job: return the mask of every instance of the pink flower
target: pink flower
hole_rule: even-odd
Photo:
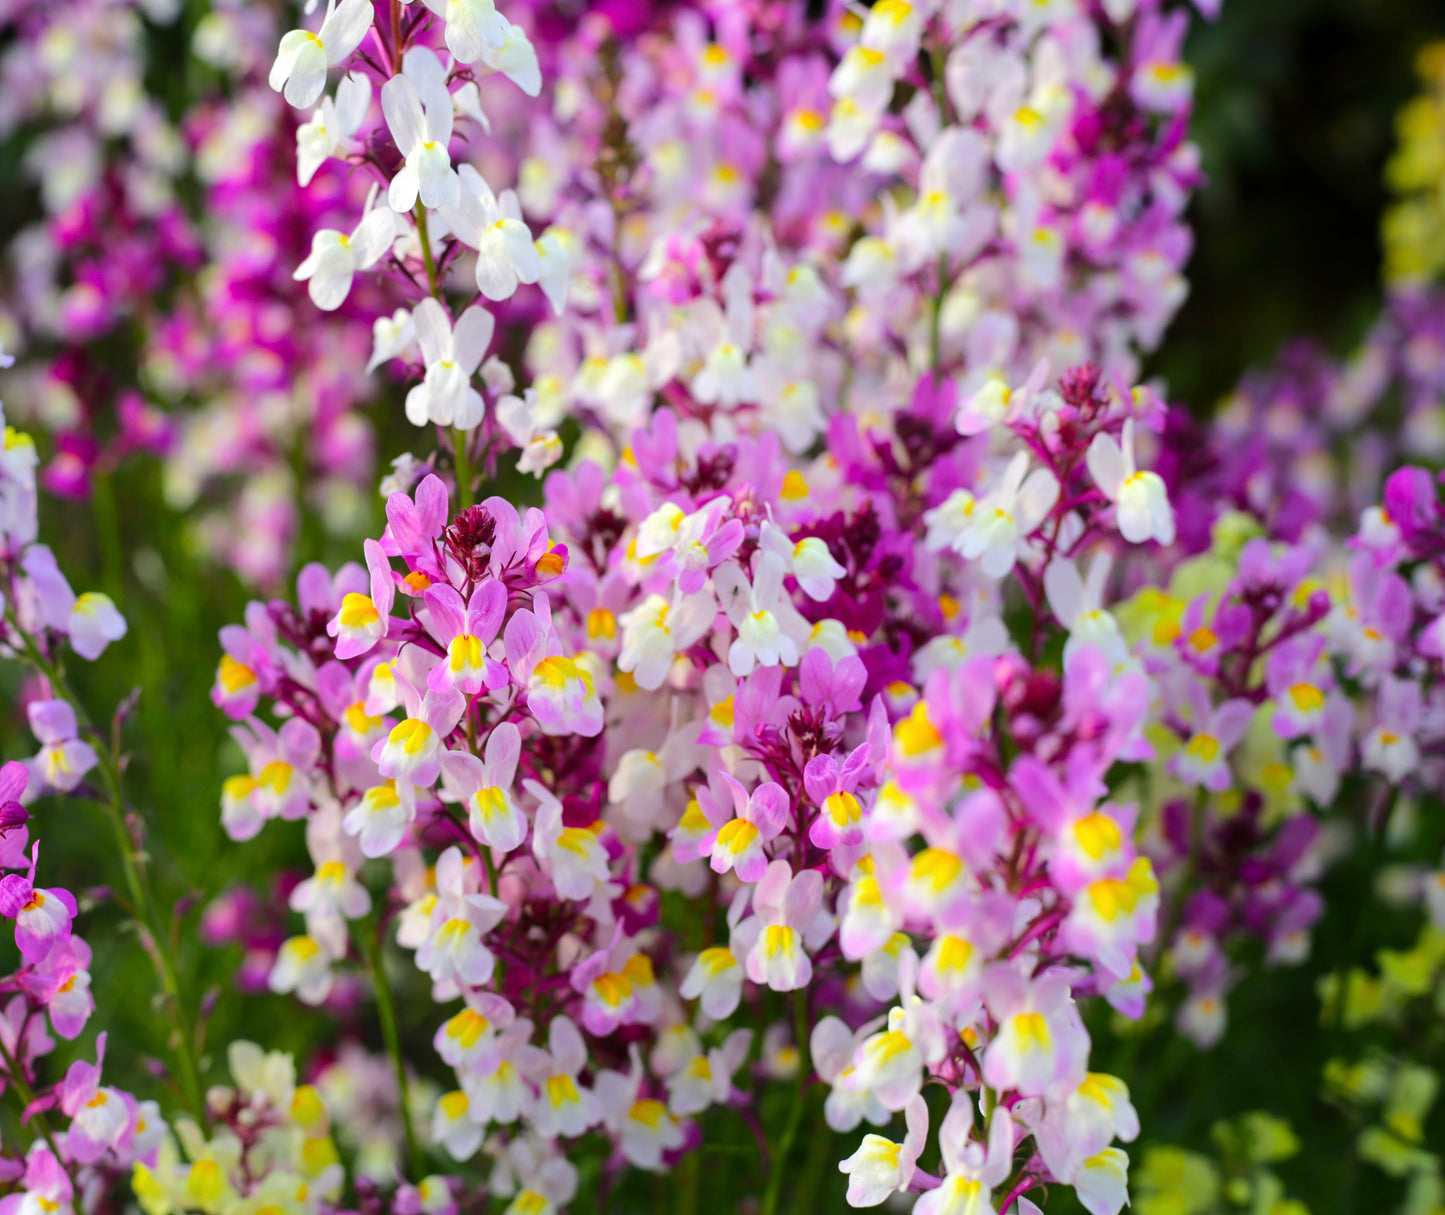
[[[787,861],[779,859],[769,864],[753,891],[753,916],[746,935],[753,937],[745,962],[748,977],[777,991],[788,991],[807,986],[813,973],[807,949],[816,949],[832,934],[833,926],[822,911],[823,876],[818,870],[805,870],[794,876]],[[739,936],[743,935],[747,922],[739,926]]]
[[[711,790],[699,790],[698,800],[712,827],[697,843],[698,854],[709,854],[711,868],[717,873],[735,872],[740,880],[751,883],[760,880],[768,866],[765,845],[777,837],[787,823],[791,805],[785,790],[774,782],[763,782],[750,793],[734,778],[723,771],[718,775],[731,794],[731,812],[714,797]]]
[[[38,841],[33,847],[30,869],[27,876],[11,873],[0,879],[0,915],[16,920],[15,941],[26,961],[37,964],[46,960],[52,952],[69,938],[72,919],[77,912],[74,896],[62,889],[39,889],[33,885],[38,855]]]
[[[85,776],[100,761],[91,745],[77,737],[78,730],[75,710],[69,702],[63,700],[31,701],[26,710],[32,730],[42,744],[42,750],[30,761],[31,773],[36,777],[37,793],[49,789],[68,792],[77,788]]]

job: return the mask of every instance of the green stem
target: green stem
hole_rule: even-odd
[[[811,1135],[801,1179],[794,1196],[793,1207],[795,1211],[808,1212],[819,1209],[818,1194],[829,1165],[830,1154],[836,1161],[833,1136],[820,1127],[817,1132]]]
[[[676,1215],[697,1215],[701,1173],[701,1153],[693,1150],[679,1163],[678,1170],[680,1176],[674,1209]]]
[[[59,667],[44,656],[33,639],[12,618],[11,625],[22,641],[28,658],[56,692],[71,704],[81,725],[96,738],[98,766],[107,796],[104,807],[114,833],[131,902],[131,914],[159,983],[171,1025],[171,1047],[178,1065],[183,1098],[192,1115],[204,1125],[206,1119],[198,1063],[194,1051],[194,1034],[187,1015],[174,964],[164,949],[165,938],[155,919],[155,899],[150,886],[143,859],[125,819],[119,749],[118,728],[109,739],[96,730],[84,706]]]
[[[932,304],[930,323],[930,364],[935,374],[941,370],[941,319],[949,283],[947,253],[939,255],[937,270],[938,284]]]
[[[795,1030],[798,1054],[798,1071],[793,1103],[783,1134],[773,1158],[766,1189],[760,1209],[760,1215],[776,1215],[787,1160],[800,1127],[805,1106],[811,1064],[808,1047],[808,1025],[806,988],[795,993],[794,1004]]]
[[[488,893],[495,897],[499,897],[499,877],[497,867],[493,856],[491,847],[484,845],[480,850],[488,881]]]
[[[398,1100],[408,1159],[408,1176],[415,1179],[419,1177],[423,1161],[411,1115],[409,1081],[402,1052],[394,1003],[384,968],[377,924],[374,914],[358,926],[356,933],[366,966],[372,978],[384,1042],[393,1064],[398,1088]]]
[[[434,297],[440,299],[437,284],[436,266],[430,246],[426,211],[424,206],[418,201],[414,210],[429,292]]]
[[[472,476],[467,448],[468,442],[467,432],[458,427],[452,429],[458,495],[461,509],[466,509],[472,505]]]

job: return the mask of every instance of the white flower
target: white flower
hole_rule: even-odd
[[[869,10],[864,22],[859,42],[862,46],[884,54],[892,68],[902,73],[917,55],[926,11],[924,7],[904,0],[881,0]]]
[[[899,269],[897,252],[883,238],[875,236],[864,236],[854,243],[842,265],[841,286],[856,288],[860,296],[866,299],[875,298],[888,292],[897,281]]]
[[[515,292],[519,283],[536,283],[541,275],[541,261],[527,225],[521,219],[520,207],[514,193],[508,189],[498,198],[476,170],[464,164],[459,171],[462,189],[457,203],[443,210],[442,217],[457,238],[477,252],[476,279],[478,289],[488,299],[498,301],[507,299]]]
[[[968,489],[954,489],[944,501],[924,514],[924,522],[929,526],[923,543],[929,551],[937,551],[954,546],[970,525],[979,504],[975,497]]]
[[[373,353],[366,367],[368,374],[383,363],[404,354],[416,341],[416,331],[411,312],[404,308],[400,308],[390,317],[378,317],[373,324]]]
[[[539,427],[535,417],[537,395],[535,388],[529,388],[522,397],[510,394],[503,396],[497,403],[495,416],[513,443],[522,450],[517,470],[538,476],[562,457],[562,443],[555,429]]]
[[[750,585],[742,570],[733,562],[726,563],[715,572],[714,582],[727,614],[738,633],[729,650],[729,669],[739,678],[750,675],[756,666],[795,665],[800,657],[797,642],[782,629],[778,611],[785,605],[782,581],[786,571],[782,560],[776,553],[764,551],[757,562],[754,579]]]
[[[691,390],[697,401],[704,404],[718,404],[725,408],[731,408],[741,403],[754,401],[757,396],[757,382],[749,366],[746,352],[730,338],[724,338],[707,355],[702,369],[692,381]]]
[[[500,18],[503,28],[500,45],[494,47],[484,46],[480,57],[487,66],[509,78],[528,96],[535,97],[540,94],[541,78],[537,54],[524,31]]]
[[[445,39],[447,48],[459,64],[471,64],[483,55],[484,50],[499,48],[504,43],[508,26],[505,20],[496,11],[493,0],[426,0],[427,8],[445,20]]]
[[[437,900],[431,911],[427,938],[418,946],[415,958],[418,968],[427,972],[436,984],[461,983],[476,987],[487,983],[493,973],[495,960],[484,938],[506,915],[508,906],[496,898],[474,890],[475,860],[469,865],[463,860],[459,849],[453,846],[443,852],[436,865]]]
[[[368,913],[371,907],[370,895],[357,879],[354,872],[343,860],[330,859],[318,866],[313,876],[300,882],[290,896],[290,909],[310,916],[327,917],[341,916],[347,919],[356,919]]]
[[[732,1076],[747,1058],[753,1037],[751,1029],[739,1029],[730,1034],[723,1044],[703,1054],[699,1051],[668,1079],[668,1109],[675,1115],[684,1116],[702,1113],[710,1104],[724,1104],[732,1093]]]
[[[1122,445],[1105,433],[1096,435],[1087,452],[1087,465],[1098,487],[1110,501],[1116,503],[1118,527],[1124,539],[1132,543],[1142,543],[1153,539],[1164,545],[1172,544],[1175,536],[1175,522],[1163,480],[1156,472],[1137,470],[1134,453],[1134,423],[1132,418],[1125,421],[1122,434]]]
[[[780,362],[765,356],[754,360],[753,369],[759,403],[763,406],[764,425],[776,433],[791,454],[800,455],[805,452],[825,425],[818,386],[810,376],[808,368],[800,368],[795,372],[784,369]]]
[[[1057,480],[1049,470],[1041,468],[1028,472],[1028,453],[1019,451],[1008,465],[998,486],[983,498],[968,515],[968,524],[951,546],[967,559],[980,561],[981,570],[989,577],[1002,578],[1012,570],[1018,555],[1030,535],[1048,515],[1058,498],[1059,488]]]
[[[989,1193],[1003,1184],[1011,1172],[1014,1146],[1014,1123],[1007,1109],[997,1109],[987,1118],[988,1136],[987,1145],[969,1140],[969,1131],[974,1121],[972,1099],[967,1093],[957,1092],[940,1130],[939,1140],[945,1166],[942,1183],[919,1199],[915,1206],[918,1215],[984,1215],[994,1210]]]
[[[877,129],[880,119],[880,112],[864,109],[851,97],[844,96],[836,100],[832,108],[825,133],[830,154],[836,162],[845,163],[854,159],[864,150]]]
[[[1011,645],[1007,629],[1000,617],[995,615],[975,615],[969,621],[963,635],[946,634],[934,637],[915,652],[912,661],[913,676],[920,686],[934,670],[955,670],[971,658],[982,656],[992,657],[1005,653]]]
[[[471,1117],[470,1102],[466,1092],[455,1090],[441,1097],[434,1112],[431,1129],[433,1141],[442,1144],[454,1159],[464,1160],[473,1155],[481,1144],[483,1127]]]
[[[595,1093],[577,1083],[577,1076],[587,1062],[587,1048],[574,1022],[564,1014],[553,1019],[549,1028],[549,1057],[536,1078],[538,1093],[532,1109],[532,1119],[538,1131],[548,1137],[581,1135],[602,1118],[602,1110]]]
[[[471,386],[470,379],[480,364],[492,337],[495,321],[489,312],[477,305],[468,308],[452,328],[440,303],[430,297],[422,301],[412,313],[426,369],[424,381],[410,390],[406,402],[406,415],[413,424],[420,426],[429,423],[471,430],[480,422],[484,410],[480,394]]]
[[[785,570],[793,575],[804,593],[820,603],[832,597],[836,580],[846,575],[847,570],[833,558],[826,542],[819,537],[807,537],[794,544],[789,542],[785,534],[771,522],[765,520],[761,529],[760,543],[762,548],[777,554],[784,564]]]
[[[523,781],[525,788],[542,802],[535,816],[532,843],[533,853],[551,877],[558,894],[565,899],[582,900],[590,898],[599,887],[605,887],[609,877],[607,853],[596,832],[587,828],[563,826],[561,803],[535,781]]]
[[[744,974],[742,965],[729,947],[715,946],[704,950],[698,955],[679,988],[679,994],[685,999],[699,999],[703,1010],[708,1016],[718,1020],[725,1019],[735,1011],[739,1002]]]
[[[839,101],[848,100],[868,115],[878,115],[887,107],[894,90],[895,74],[883,51],[856,44],[848,50],[830,77],[828,88],[829,94]]]
[[[853,1155],[840,1163],[839,1170],[849,1176],[847,1203],[854,1207],[869,1207],[881,1205],[897,1192],[906,1192],[916,1170],[916,1161],[926,1142],[928,1126],[927,1106],[920,1095],[914,1095],[904,1109],[907,1132],[904,1143],[900,1144],[875,1134],[866,1135]]]
[[[415,818],[415,798],[412,786],[404,782],[399,786],[393,781],[386,781],[368,789],[357,804],[348,811],[343,821],[343,829],[349,834],[358,836],[362,854],[369,858],[390,855],[402,841],[407,825]]]
[[[607,359],[595,386],[594,395],[605,417],[616,425],[626,427],[638,425],[650,406],[654,389],[654,376],[646,361],[636,353],[620,353]]]
[[[995,150],[995,158],[1000,169],[1007,173],[1023,172],[1041,163],[1050,151],[1072,108],[1071,97],[1062,86],[1052,85],[1039,88],[1026,106],[1021,107],[1003,123]]]
[[[1073,1178],[1073,1185],[1080,1204],[1092,1215],[1117,1215],[1128,1202],[1127,1174],[1129,1157],[1122,1149],[1110,1147],[1085,1160]]]
[[[906,270],[913,271],[943,254],[959,260],[967,260],[992,237],[997,222],[993,207],[978,204],[989,159],[988,144],[976,130],[950,127],[936,138],[920,170],[917,201],[900,215],[892,235]]]
[[[315,305],[326,312],[339,308],[346,299],[356,272],[370,268],[389,250],[396,236],[396,218],[387,208],[369,210],[349,236],[332,229],[322,229],[315,234],[310,253],[293,274],[295,281],[308,281],[308,294]]]
[[[324,90],[327,69],[347,59],[361,43],[372,24],[374,11],[371,0],[343,0],[339,6],[328,5],[327,15],[316,35],[304,30],[293,30],[284,35],[279,45],[278,54],[269,76],[270,88],[284,94],[288,103],[297,108],[305,109],[314,105]]]
[[[372,88],[369,80],[349,73],[338,86],[335,101],[326,96],[308,123],[297,129],[297,179],[301,186],[307,186],[327,158],[340,155],[350,149],[352,139],[364,120],[370,105]]]
[[[97,659],[108,644],[125,636],[127,629],[126,622],[109,596],[99,592],[84,592],[77,597],[71,609],[67,629],[71,646],[78,655],[89,660]]]
[[[423,206],[432,209],[456,206],[461,199],[461,183],[450,161],[448,146],[452,132],[454,113],[452,103],[443,83],[425,75],[421,76],[425,97],[407,75],[392,77],[381,89],[382,113],[405,161],[390,184],[388,200],[393,211],[406,212],[413,208],[419,195]]]
[[[576,235],[568,229],[554,225],[547,228],[535,243],[539,259],[539,283],[555,314],[560,316],[564,309],[571,280],[580,252]]]
[[[620,617],[623,633],[622,649],[618,659],[619,670],[632,673],[639,687],[651,691],[661,686],[671,668],[675,654],[688,648],[700,639],[712,625],[716,614],[716,605],[710,592],[702,591],[691,595],[676,593],[672,602],[657,594],[650,595],[635,607]]]
[[[1362,762],[1367,769],[1382,773],[1391,783],[1398,783],[1418,767],[1420,758],[1418,744],[1410,735],[1393,731],[1384,726],[1377,726],[1368,733],[1361,742]]]
[[[331,960],[318,941],[308,935],[289,938],[279,950],[267,983],[272,991],[281,994],[293,991],[302,1002],[313,1006],[321,1003],[329,993],[332,985]]]
[[[1081,577],[1073,561],[1060,558],[1051,563],[1044,573],[1044,586],[1049,606],[1059,622],[1070,634],[1063,653],[1065,665],[1076,650],[1085,645],[1098,646],[1115,666],[1129,661],[1128,646],[1113,615],[1102,607],[1104,593],[1113,559],[1106,553],[1101,553],[1093,559],[1086,579]]]

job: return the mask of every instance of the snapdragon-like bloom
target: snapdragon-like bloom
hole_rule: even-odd
[[[434,76],[421,76],[423,94],[410,76],[403,74],[391,78],[381,89],[382,109],[393,138],[403,157],[403,164],[392,179],[388,192],[388,202],[393,212],[408,213],[418,201],[426,208],[455,207],[460,200],[462,185],[451,163],[448,147],[452,134],[454,110],[451,98],[443,81]]]
[[[524,220],[515,193],[505,190],[499,199],[477,171],[465,165],[460,169],[457,196],[447,202],[443,215],[459,240],[476,251],[475,279],[478,290],[489,300],[498,301],[510,298],[521,283],[538,283],[542,270],[539,251]]]
[[[338,85],[335,99],[323,96],[321,105],[313,114],[311,119],[297,129],[297,179],[299,186],[308,186],[326,160],[350,152],[355,137],[365,120],[372,100],[372,85],[364,77],[348,74]]]
[[[373,11],[369,0],[328,0],[326,15],[318,31],[314,34],[304,30],[291,31],[282,38],[269,78],[271,89],[284,93],[287,102],[296,108],[305,109],[315,104],[324,89],[328,68],[346,61],[361,43],[372,23]]]
[[[99,761],[94,748],[79,736],[75,709],[67,700],[33,701],[26,709],[31,727],[43,748],[30,764],[31,774],[37,790],[52,789],[62,792],[74,791]]]
[[[391,211],[383,208],[369,210],[349,235],[335,230],[323,229],[315,234],[309,256],[297,267],[293,277],[298,281],[306,281],[311,301],[324,311],[334,311],[345,302],[357,272],[369,269],[389,251],[396,235],[395,219]]]
[[[497,50],[503,45],[508,24],[497,12],[492,0],[426,0],[427,7],[445,20],[445,37],[447,48],[459,64],[472,64],[488,49]]]
[[[453,326],[440,303],[428,297],[413,310],[413,318],[425,368],[424,382],[412,387],[406,398],[407,419],[419,427],[431,423],[468,430],[476,427],[482,418],[483,404],[481,396],[471,384],[471,379],[484,358],[495,329],[495,321],[489,312],[476,304],[465,310]]]
[[[434,1044],[451,1077],[424,1104],[434,1141],[458,1160],[486,1156],[485,1189],[517,1215],[542,1215],[573,1198],[579,1161],[667,1172],[709,1132],[711,1106],[747,1107],[772,1080],[821,1078],[829,1127],[870,1133],[842,1163],[856,1206],[908,1196],[933,1215],[1036,1209],[1023,1194],[1067,1184],[1094,1215],[1123,1203],[1136,1118],[1122,1089],[1091,1070],[1082,1010],[1093,1000],[1139,1019],[1159,966],[1179,995],[1178,1026],[1199,1043],[1219,1036],[1239,938],[1258,936],[1273,962],[1301,957],[1319,910],[1310,800],[1327,803],[1345,779],[1416,786],[1438,743],[1432,652],[1414,646],[1414,621],[1444,619],[1433,483],[1397,483],[1338,552],[1313,505],[1262,506],[1258,488],[1308,470],[1276,457],[1289,425],[1210,429],[1200,461],[1138,369],[1184,296],[1185,208],[1198,176],[1178,55],[1183,26],[1145,3],[994,5],[981,23],[944,7],[881,1],[856,20],[643,7],[571,28],[528,14],[525,33],[484,2],[428,0],[382,22],[354,62],[381,85],[383,127],[348,83],[300,141],[317,187],[339,172],[330,155],[388,185],[394,239],[336,301],[363,326],[347,368],[396,362],[411,422],[469,432],[395,460],[385,482],[386,522],[357,565],[253,607],[224,641],[213,698],[234,721],[249,768],[222,791],[223,825],[239,840],[274,818],[305,820],[310,873],[284,900],[306,931],[273,923],[253,944],[273,988],[346,1011],[373,945],[410,950],[435,1002]],[[395,1204],[439,1215],[472,1204],[471,1181],[410,1178]],[[20,609],[62,633],[61,585],[37,556]],[[543,64],[557,87],[535,108],[486,73],[538,90]],[[1135,467],[1142,430],[1159,436],[1155,473]],[[932,1155],[926,1093],[948,1098]],[[354,224],[359,197],[312,224]],[[1259,432],[1268,460],[1223,439]],[[782,991],[800,1019],[767,1023]],[[318,255],[311,288],[341,275]]]
[[[1132,543],[1141,543],[1151,540],[1170,545],[1175,537],[1174,517],[1163,480],[1157,473],[1136,468],[1134,449],[1134,419],[1125,420],[1120,441],[1103,432],[1095,437],[1088,451],[1088,468],[1100,490],[1116,507],[1118,528],[1124,538]]]

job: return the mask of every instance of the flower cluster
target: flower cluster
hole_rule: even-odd
[[[205,551],[255,584],[275,584],[285,573],[303,512],[319,516],[328,531],[354,537],[371,482],[372,433],[359,410],[376,388],[360,371],[369,351],[372,320],[386,309],[384,292],[368,291],[340,315],[320,323],[292,271],[309,243],[313,219],[356,206],[364,196],[337,165],[297,177],[293,149],[276,139],[293,124],[285,107],[265,85],[262,47],[272,38],[270,16],[222,3],[193,32],[195,61],[226,74],[232,95],[194,108],[178,126],[141,86],[151,60],[146,22],[173,23],[176,6],[97,0],[78,6],[20,5],[5,15],[16,36],[0,64],[6,99],[0,134],[25,120],[46,125],[25,156],[49,215],[16,238],[14,314],[0,315],[0,335],[27,357],[20,400],[53,437],[40,478],[50,492],[79,498],[136,452],[162,459],[165,498],[172,507],[192,511],[191,529]],[[133,370],[115,364],[114,347],[134,345]],[[189,191],[202,201],[193,211],[182,202]]]
[[[831,22],[823,46],[804,22],[671,19],[670,37],[617,41],[601,21],[575,35],[605,65],[601,78],[569,79],[586,60],[557,56],[565,118],[537,119],[532,137],[571,154],[524,161],[516,199],[451,154],[457,122],[477,123],[476,62],[539,89],[531,43],[498,13],[457,7],[370,27],[371,12],[343,2],[314,35],[283,39],[271,83],[302,107],[320,98],[329,65],[350,71],[312,125],[358,121],[377,76],[384,124],[352,156],[379,180],[359,223],[318,233],[298,273],[321,308],[337,308],[372,265],[411,279],[422,299],[376,327],[374,362],[399,355],[414,368],[407,417],[455,431],[452,459],[398,465],[383,532],[360,565],[302,571],[296,605],[255,603],[223,640],[213,699],[233,719],[248,771],[226,782],[221,819],[234,839],[250,838],[270,819],[303,819],[315,872],[290,894],[306,929],[276,950],[270,986],[322,1004],[368,952],[356,929],[380,910],[443,1006],[435,1046],[457,1082],[435,1105],[431,1136],[459,1160],[484,1146],[512,1162],[490,1184],[519,1210],[567,1203],[578,1184],[567,1144],[600,1129],[619,1163],[657,1170],[690,1149],[709,1105],[751,1106],[769,1048],[748,1029],[770,992],[796,993],[799,1078],[827,1084],[830,1126],[908,1122],[902,1145],[875,1133],[842,1166],[858,1206],[911,1190],[927,1209],[969,1209],[999,1190],[1005,1208],[1046,1182],[1072,1184],[1089,1210],[1116,1212],[1126,1200],[1127,1142],[1139,1129],[1122,1080],[1093,1073],[1076,999],[1098,996],[1137,1017],[1151,984],[1138,953],[1155,939],[1161,889],[1135,841],[1138,806],[1108,793],[1117,763],[1154,763],[1160,777],[1219,794],[1235,786],[1230,757],[1256,710],[1316,657],[1287,642],[1322,625],[1330,599],[1296,592],[1305,572],[1261,540],[1213,596],[1128,605],[1253,648],[1237,665],[1201,665],[1151,618],[1142,641],[1114,617],[1115,565],[1176,541],[1169,491],[1145,460],[1166,422],[1162,400],[1129,378],[1182,297],[1183,205],[1197,174],[1183,133],[1191,80],[1177,60],[1183,13],[1110,13],[1121,58],[1104,58],[1097,21],[1070,9],[976,21],[902,4]],[[522,471],[540,473],[564,454],[556,426],[569,411],[587,426],[576,463],[546,478],[544,511],[471,500],[474,462],[497,458],[477,370]],[[515,371],[487,355],[500,326],[479,301],[450,313],[448,292],[502,302],[535,281],[559,316],[533,328],[525,358],[535,383],[517,397]],[[1301,940],[1315,913],[1308,892],[1287,886],[1232,913]],[[930,1131],[925,1080],[954,1094],[938,1129],[943,1175],[916,1168]],[[1299,831],[1268,846],[1280,879],[1296,882],[1310,840]],[[1199,948],[1197,1003],[1223,992],[1209,937]],[[673,894],[687,899],[702,939],[661,914]],[[849,197],[864,199],[864,228],[851,232],[835,219]],[[1208,890],[1189,900],[1184,936],[1201,935]],[[381,908],[366,862],[390,861]],[[1015,591],[1028,621],[1016,637],[1004,621]],[[553,221],[534,245],[523,212]]]
[[[75,791],[100,760],[90,742],[80,736],[75,709],[59,679],[47,677],[25,705],[41,750],[27,763],[12,761],[0,767],[0,890],[0,916],[13,923],[16,967],[0,979],[0,1090],[13,1091],[23,1104],[27,1132],[0,1154],[0,1167],[12,1204],[43,1211],[70,1210],[86,1195],[103,1201],[138,1163],[153,1160],[167,1128],[157,1104],[102,1082],[106,1033],[96,1038],[93,1061],[77,1057],[59,1079],[41,1083],[42,1063],[57,1047],[56,1039],[76,1040],[96,1009],[91,990],[92,949],[75,930],[80,907],[72,890],[40,884],[40,840],[33,837],[30,805],[40,794]],[[0,468],[0,638],[7,652],[23,652],[43,671],[64,645],[80,658],[93,659],[126,632],[125,622],[109,598],[96,592],[75,596],[49,548],[37,542],[35,452],[30,437],[7,426]]]
[[[226,1052],[234,1086],[216,1086],[206,1096],[209,1133],[191,1119],[178,1119],[173,1128],[159,1127],[146,1157],[135,1162],[132,1185],[141,1209],[148,1215],[276,1209],[308,1215],[331,1209],[341,1192],[344,1171],[331,1135],[327,1105],[315,1086],[297,1084],[294,1060],[281,1052],[266,1052],[249,1041],[234,1041]]]
[[[1172,0],[923,0],[560,4],[512,0],[327,0],[282,34],[269,8],[221,0],[184,26],[207,82],[176,118],[144,90],[170,5],[80,0],[81,19],[22,2],[3,17],[40,55],[0,55],[0,131],[37,130],[27,163],[49,218],[17,243],[19,317],[3,320],[35,357],[17,381],[54,444],[8,429],[0,459],[0,650],[34,669],[19,698],[39,750],[0,774],[0,913],[15,921],[19,968],[1,982],[0,1055],[30,1131],[0,1156],[0,1178],[45,1212],[112,1209],[128,1187],[145,1215],[449,1215],[486,1208],[546,1215],[649,1173],[697,1177],[702,1151],[742,1124],[763,1144],[759,1215],[809,1203],[792,1167],[798,1131],[810,1114],[848,1142],[833,1176],[854,1207],[909,1204],[921,1215],[1031,1215],[1065,1187],[1091,1215],[1116,1215],[1131,1201],[1130,1146],[1143,1132],[1127,1081],[1099,1063],[1098,1030],[1164,1024],[1204,1050],[1222,1039],[1230,993],[1251,966],[1302,962],[1325,908],[1319,879],[1358,836],[1376,861],[1432,807],[1445,749],[1445,504],[1434,472],[1397,461],[1445,456],[1445,318],[1419,198],[1389,221],[1397,286],[1359,351],[1344,364],[1300,344],[1204,421],[1140,374],[1187,291],[1193,75],[1179,57],[1194,11]],[[214,898],[199,926],[205,944],[241,946],[236,988],[295,1000],[339,1032],[310,1060],[230,1042],[231,1085],[215,1086],[147,881],[142,819],[124,796],[126,706],[99,732],[65,678],[66,654],[94,660],[127,629],[110,598],[73,592],[37,528],[38,491],[82,497],[138,450],[161,457],[165,497],[203,548],[263,594],[222,630],[211,698],[235,742],[218,818],[230,841],[285,835],[309,864]],[[41,1060],[93,1013],[74,896],[38,886],[30,807],[51,794],[98,803],[113,820],[136,936],[154,966],[174,1060],[172,1109],[100,1084],[106,1038],[49,1083]],[[1272,1168],[1298,1146],[1286,1125],[1260,1111],[1216,1127],[1217,1160],[1150,1148],[1132,1170],[1141,1209],[1298,1212]],[[1347,959],[1319,987],[1330,1031],[1399,1030],[1439,1004],[1445,884],[1434,854],[1385,876],[1433,919],[1413,949],[1380,952],[1378,978]],[[1440,1160],[1423,1146],[1435,1074],[1402,1054],[1330,1063],[1326,1095],[1365,1121],[1359,1155],[1412,1183],[1410,1215],[1439,1201]],[[1435,191],[1435,98],[1410,111],[1396,185]],[[414,437],[379,484],[385,522],[369,522],[376,434]],[[367,533],[340,568],[292,561],[311,540]],[[135,374],[111,375],[110,343],[133,346]]]

